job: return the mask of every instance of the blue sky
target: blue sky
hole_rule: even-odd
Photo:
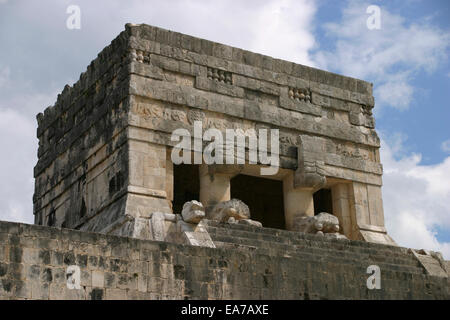
[[[389,232],[401,246],[440,250],[450,260],[450,63],[448,58],[450,51],[450,2],[443,0],[378,1],[274,0],[218,0],[212,1],[192,0],[148,1],[138,0],[60,1],[0,0],[0,147],[2,154],[0,161],[0,219],[32,223],[33,166],[36,162],[37,143],[35,115],[54,103],[56,97],[66,83],[73,84],[97,53],[124,29],[125,22],[146,23],[284,59],[367,80],[374,84],[376,127],[382,139],[381,157],[384,166],[383,193],[386,223]],[[66,29],[67,8],[72,3],[81,8],[81,30]],[[365,11],[370,4],[381,7],[381,29],[369,30],[365,24],[369,15]]]
[[[389,110],[383,109],[377,104],[377,129],[381,132],[388,134],[396,132],[400,132],[406,135],[408,139],[405,151],[422,153],[422,164],[438,164],[450,154],[441,148],[442,142],[450,139],[449,121],[450,117],[450,64],[449,59],[441,60],[438,69],[430,72],[422,68],[415,71],[410,80],[410,84],[415,88],[414,97],[405,110],[394,105]],[[447,0],[437,1],[394,1],[371,1],[367,3],[378,5],[382,8],[381,18],[383,23],[383,9],[393,14],[399,15],[405,18],[405,25],[418,24],[425,24],[440,28],[448,33],[450,29],[450,4]],[[318,21],[342,23],[342,1],[322,1],[316,16]],[[319,25],[315,33],[316,39],[319,44],[318,50],[335,50],[336,39],[335,35],[327,35],[327,29]],[[393,73],[400,72],[411,67],[406,63],[392,65]],[[377,79],[369,75],[365,80],[377,83]],[[410,33],[411,41],[415,41],[415,33]],[[339,68],[330,67],[331,71],[340,72]],[[383,25],[381,30],[375,30],[368,32],[383,32]]]

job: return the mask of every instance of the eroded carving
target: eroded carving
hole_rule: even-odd
[[[171,119],[175,121],[183,121],[183,123],[186,118],[186,113],[184,111],[178,110],[172,110],[171,113]]]
[[[204,217],[205,219],[205,209],[202,203],[198,201],[194,200],[187,202],[183,205],[182,214],[182,216],[184,221],[190,223],[199,223]]]
[[[149,119],[154,117],[159,118],[163,118],[164,114],[163,112],[163,108],[159,106],[143,103],[138,103],[135,108],[135,112],[144,119]]]
[[[290,98],[296,101],[300,101],[309,102],[311,101],[311,93],[309,89],[303,88],[294,88],[290,87],[288,93]]]
[[[337,143],[336,146],[336,153],[343,156],[361,159],[368,160],[370,160],[368,154],[366,153],[362,153],[360,149],[356,147],[350,146],[343,144]]]
[[[141,50],[130,49],[128,55],[128,56],[131,61],[136,61],[142,63],[150,64],[150,54],[149,52],[145,52]]]
[[[189,124],[193,125],[195,121],[202,121],[205,119],[205,115],[204,112],[197,110],[191,110],[189,111],[188,112],[187,117]]]
[[[297,170],[295,173],[294,187],[299,188],[304,188],[308,189],[317,190],[324,186],[326,182],[324,163],[323,161],[299,161],[299,165]]]
[[[223,202],[218,203],[208,214],[208,218],[212,220],[223,222],[228,222],[229,218],[234,218],[235,220],[250,219],[250,212],[249,208],[243,201],[236,199],[231,199],[231,200]]]
[[[306,189],[317,190],[323,187],[326,183],[326,175],[325,164],[323,160],[306,152],[311,148],[311,143],[305,138],[307,137],[299,137],[300,145],[297,149],[298,159],[298,167],[295,172],[294,179],[294,188],[302,188]]]
[[[339,221],[337,217],[331,214],[324,212],[322,212],[317,215],[311,216],[303,215],[299,216],[294,219],[294,230],[306,233],[321,235],[325,235],[329,237],[338,238],[346,238],[345,236],[339,233],[340,228],[339,225]]]
[[[208,79],[229,84],[232,84],[232,74],[229,72],[222,70],[208,67],[207,70],[207,77]]]

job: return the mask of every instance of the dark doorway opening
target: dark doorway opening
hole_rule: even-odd
[[[316,215],[322,212],[326,212],[332,214],[333,214],[332,201],[332,197],[331,190],[329,189],[322,189],[314,193],[313,197],[314,205],[314,214]]]
[[[199,201],[199,192],[200,188],[199,177],[199,169],[198,165],[179,164],[181,165],[174,165],[173,175],[174,177],[174,183],[173,206],[173,212],[177,214],[181,214],[184,203],[193,200]]]
[[[251,219],[261,222],[264,227],[283,229],[285,229],[284,204],[283,201],[283,186],[282,181],[268,179],[244,175],[239,175],[231,179],[231,198],[236,198],[241,200],[249,206],[251,215]]]

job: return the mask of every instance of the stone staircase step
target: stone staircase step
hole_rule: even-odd
[[[387,263],[391,264],[415,267],[420,269],[420,266],[416,260],[406,259],[400,257],[394,258],[388,258],[383,255],[363,255],[356,253],[346,252],[342,252],[331,249],[325,249],[302,247],[298,247],[295,245],[287,245],[259,240],[227,236],[216,236],[212,238],[215,242],[228,243],[235,247],[244,246],[248,247],[266,249],[270,251],[271,255],[286,253],[288,254],[307,253],[313,254],[319,256],[324,255],[331,256],[336,259],[343,258],[349,260],[362,261],[360,260],[369,261],[375,261],[379,263]]]
[[[258,250],[270,255],[282,255],[298,257],[307,255],[308,259],[320,261],[321,256],[333,257],[334,261],[341,261],[341,263],[361,263],[361,261],[373,262],[386,270],[397,271],[407,271],[416,274],[424,274],[423,268],[414,256],[399,248],[389,246],[381,245],[376,248],[369,248],[361,244],[360,241],[351,241],[329,240],[319,236],[303,234],[297,235],[297,233],[288,231],[264,228],[256,228],[249,226],[232,225],[232,227],[226,226],[219,224],[213,224],[206,227],[217,247],[228,248],[240,248],[246,250]]]
[[[289,251],[281,251],[275,254],[273,249],[259,247],[235,243],[217,241],[216,244],[218,248],[247,250],[251,252],[257,250],[261,254],[265,254],[269,256],[279,256],[290,257],[318,263],[329,262],[330,260],[320,255],[308,252],[291,250]],[[383,262],[375,260],[370,260],[362,259],[368,264],[375,264],[385,271],[411,273],[419,276],[424,274],[424,270],[421,268],[409,265],[398,265],[394,263]],[[333,257],[333,261],[337,264],[361,264],[361,259],[350,258],[341,256],[339,257]]]
[[[307,247],[315,247],[332,248],[336,250],[348,252],[356,252],[359,254],[371,255],[378,254],[388,257],[395,258],[400,256],[412,262],[417,260],[411,255],[405,255],[404,251],[393,250],[391,246],[383,246],[380,248],[366,248],[356,245],[355,246],[355,241],[340,241],[326,240],[321,237],[316,236],[314,240],[299,239],[294,237],[295,232],[290,232],[291,237],[289,238],[285,235],[281,235],[278,237],[270,235],[271,236],[264,235],[255,231],[234,230],[229,228],[222,228],[207,226],[208,230],[212,236],[218,235],[245,238],[268,241],[274,243],[280,243],[290,245],[295,245]]]

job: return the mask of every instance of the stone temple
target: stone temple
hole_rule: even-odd
[[[381,188],[382,167],[379,155],[380,142],[374,128],[372,84],[354,79],[203,40],[143,25],[128,25],[125,31],[100,53],[73,87],[66,87],[55,105],[38,116],[39,160],[35,168],[36,186],[34,200],[35,224],[152,239],[163,240],[175,230],[184,202],[198,199],[209,213],[216,204],[236,197],[248,205],[253,219],[261,222],[263,226],[295,231],[295,221],[298,215],[312,216],[323,211],[331,213],[339,219],[341,232],[349,239],[389,244],[395,244],[385,230]],[[171,133],[179,127],[193,132],[193,121],[201,121],[203,128],[228,129],[258,130],[264,128],[279,130],[279,169],[277,174],[262,176],[259,169],[263,164],[249,164],[247,150],[245,164],[190,164],[173,165],[170,154],[176,142],[171,141]],[[156,231],[161,223],[166,226],[163,232]]]
[[[54,105],[38,115],[39,159],[34,171],[35,181],[34,208],[35,226],[2,223],[0,231],[28,241],[28,247],[8,245],[10,263],[39,265],[53,274],[52,279],[27,286],[28,282],[1,295],[18,298],[68,298],[83,299],[124,298],[128,299],[209,298],[329,299],[450,298],[449,264],[440,253],[398,247],[385,228],[381,188],[382,174],[379,151],[380,145],[372,113],[374,102],[371,83],[285,61],[151,26],[127,24],[125,30],[102,51],[72,87],[66,86]],[[192,159],[209,141],[195,141],[195,123],[200,123],[202,131],[212,128],[226,136],[226,129],[256,133],[258,139],[262,129],[278,130],[280,148],[266,148],[268,155],[278,158],[275,174],[262,175],[267,162],[253,159],[249,135],[243,154],[233,153],[234,163],[174,163],[172,155],[178,143],[171,136],[176,129],[183,129],[189,142],[183,152],[192,151]],[[81,287],[69,290],[65,285],[65,275],[58,285],[56,274],[69,265],[81,267]],[[381,288],[369,290],[366,283],[370,264],[381,268]]]

